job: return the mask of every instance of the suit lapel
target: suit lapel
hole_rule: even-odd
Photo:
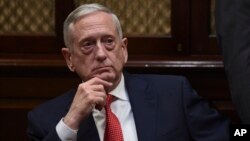
[[[155,115],[156,109],[156,93],[155,95],[149,86],[148,83],[141,79],[136,77],[134,77],[128,74],[124,73],[126,89],[127,89],[131,105],[136,127],[138,139],[140,141],[155,141],[156,139],[156,113]]]
[[[79,129],[78,134],[77,140],[82,141],[86,140],[89,141],[100,141],[97,129],[95,124],[94,119],[92,115],[90,115],[86,120],[81,123],[83,124],[81,124]]]

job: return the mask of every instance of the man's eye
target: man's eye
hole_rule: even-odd
[[[104,38],[104,43],[108,45],[112,45],[114,41],[112,38],[106,38],[105,40]]]
[[[82,51],[82,52],[86,54],[92,52],[92,51],[95,46],[95,41],[85,41],[80,44],[80,48]]]
[[[82,45],[83,48],[85,49],[89,49],[93,47],[95,45],[94,42],[86,41],[88,42],[84,42]]]

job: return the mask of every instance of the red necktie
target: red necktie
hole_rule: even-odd
[[[108,94],[107,97],[107,102],[105,107],[106,113],[106,126],[105,130],[104,141],[123,141],[123,136],[121,126],[118,119],[115,114],[111,111],[110,105],[112,101],[113,97],[112,95]]]

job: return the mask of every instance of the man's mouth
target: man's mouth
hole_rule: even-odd
[[[111,68],[110,66],[106,66],[102,67],[97,67],[93,69],[92,73],[95,74],[100,74],[105,72],[109,72]]]

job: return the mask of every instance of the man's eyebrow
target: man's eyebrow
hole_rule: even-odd
[[[87,41],[95,40],[95,38],[93,37],[85,37],[87,38],[82,38],[79,43],[81,43]]]
[[[115,38],[115,36],[113,35],[107,34],[103,36],[105,38],[110,37]]]

